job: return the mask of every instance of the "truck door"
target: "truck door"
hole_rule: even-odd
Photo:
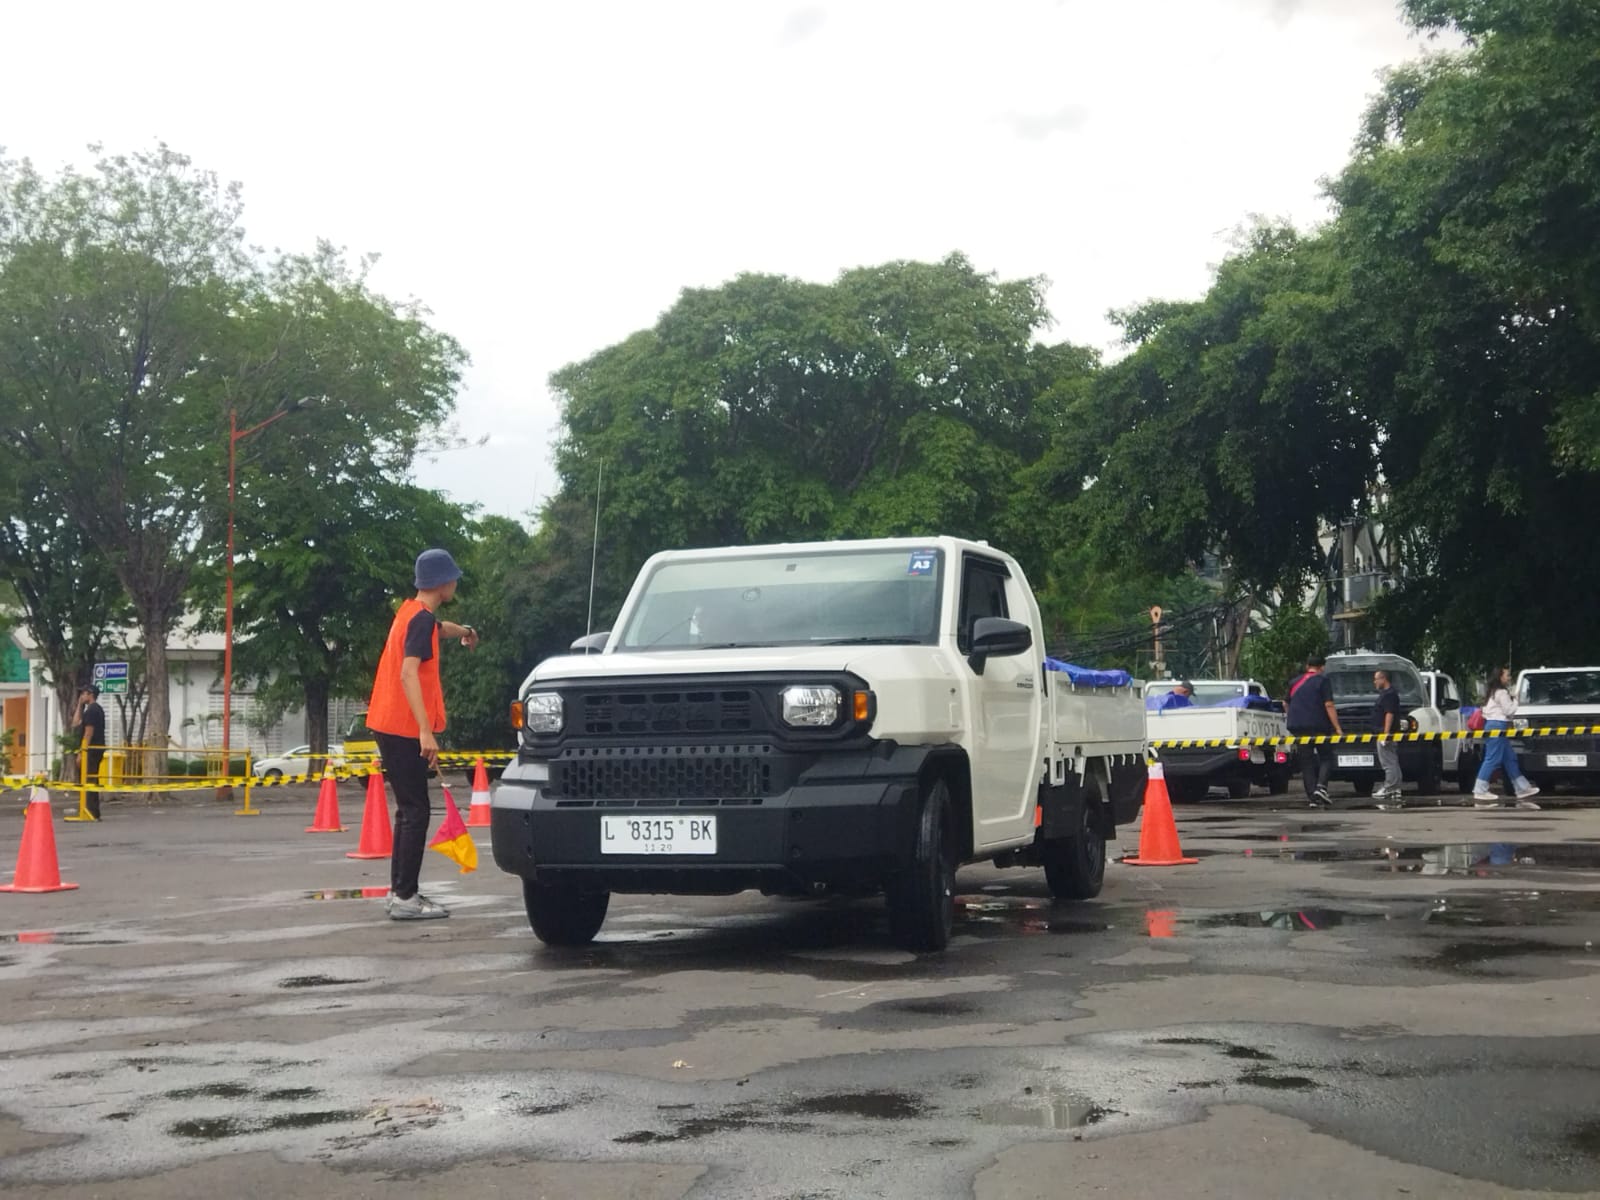
[[[1441,713],[1443,730],[1447,732],[1460,732],[1464,727],[1461,695],[1455,679],[1441,672],[1437,677],[1438,694],[1435,702]],[[1459,739],[1453,739],[1442,743],[1442,761],[1446,772],[1457,769],[1463,744]]]
[[[1017,837],[1029,827],[1041,769],[1039,666],[1043,656],[1043,648],[1035,647],[1024,655],[988,659],[980,676],[968,661],[963,663],[972,695],[973,737],[969,748],[976,838],[979,847]],[[983,616],[1027,620],[1027,605],[1007,567],[998,561],[967,554],[964,559],[957,629],[958,650],[967,655],[973,623]]]

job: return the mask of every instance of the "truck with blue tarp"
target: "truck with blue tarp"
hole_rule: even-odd
[[[572,653],[543,661],[525,678],[514,714],[519,748],[492,799],[491,837],[496,864],[522,878],[528,919],[539,939],[559,946],[585,943],[601,929],[612,893],[715,895],[753,889],[784,896],[885,895],[893,939],[914,950],[942,949],[954,928],[957,868],[968,863],[1042,867],[1056,897],[1084,900],[1100,892],[1114,829],[1138,816],[1145,782],[1144,718],[1136,683],[1125,673],[1097,673],[1046,660],[1039,607],[1020,565],[985,543],[938,537],[665,551],[645,562],[610,631],[580,639]]]
[[[1174,802],[1204,801],[1214,788],[1225,790],[1231,799],[1244,799],[1258,785],[1274,795],[1286,793],[1295,769],[1295,751],[1289,746],[1249,746],[1236,744],[1242,739],[1281,738],[1287,734],[1283,706],[1267,696],[1264,686],[1253,679],[1188,681],[1158,680],[1145,684],[1146,732],[1164,766],[1168,790]],[[1202,743],[1187,747],[1159,743],[1188,742]]]

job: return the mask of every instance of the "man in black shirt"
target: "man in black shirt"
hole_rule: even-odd
[[[1331,682],[1324,672],[1326,661],[1325,656],[1317,655],[1308,659],[1305,672],[1288,686],[1287,727],[1290,734],[1299,737],[1343,734],[1334,702]],[[1308,798],[1313,805],[1327,806],[1332,804],[1328,786],[1334,763],[1335,748],[1328,745],[1303,745],[1299,747],[1304,787]]]
[[[1378,692],[1373,712],[1373,728],[1378,734],[1389,735],[1400,731],[1400,699],[1388,672],[1383,669],[1374,672],[1374,688]],[[1377,744],[1377,759],[1384,772],[1384,782],[1373,794],[1381,806],[1402,803],[1402,777],[1397,744],[1380,740]]]
[[[73,725],[81,730],[80,749],[84,750],[83,761],[84,774],[82,782],[86,785],[97,782],[106,747],[106,719],[104,711],[98,702],[99,688],[90,684],[82,689],[79,696],[77,717]],[[101,820],[100,793],[98,788],[86,788],[85,802],[89,815],[96,821]]]

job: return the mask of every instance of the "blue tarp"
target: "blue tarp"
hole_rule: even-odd
[[[1221,700],[1207,707],[1217,707],[1240,708],[1258,711],[1279,712],[1283,711],[1282,705],[1266,697],[1257,695],[1248,695]]]
[[[1145,700],[1145,706],[1148,711],[1163,712],[1178,709],[1195,707],[1193,699],[1174,690],[1147,696]]]
[[[1093,670],[1052,658],[1046,658],[1045,665],[1048,670],[1065,673],[1074,686],[1085,687],[1125,687],[1131,685],[1132,677],[1128,672],[1120,670]]]

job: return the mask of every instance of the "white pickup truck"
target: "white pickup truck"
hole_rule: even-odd
[[[1520,672],[1517,682],[1517,728],[1534,728],[1600,725],[1600,667],[1530,668]],[[1518,743],[1518,759],[1524,773],[1541,788],[1551,788],[1560,783],[1593,785],[1600,777],[1600,735],[1534,738]]]
[[[1161,679],[1145,686],[1146,730],[1149,741],[1212,741],[1283,737],[1287,731],[1282,706],[1268,702],[1263,685],[1253,680],[1203,680],[1194,682],[1189,706],[1163,707],[1180,681]],[[1224,787],[1232,799],[1248,798],[1254,785],[1264,786],[1274,796],[1287,792],[1294,768],[1292,747],[1166,746],[1158,749],[1171,799],[1181,802],[1203,801],[1213,787]]]
[[[772,895],[886,892],[892,933],[899,944],[917,950],[943,949],[953,929],[956,868],[985,859],[1003,866],[1039,865],[1059,898],[1090,898],[1102,888],[1108,838],[1140,810],[1145,779],[1144,716],[1137,690],[1126,677],[1068,674],[1045,666],[1039,606],[1017,562],[985,544],[939,537],[672,551],[644,564],[609,634],[580,640],[584,651],[541,662],[519,689],[519,751],[493,796],[491,837],[496,863],[522,879],[529,924],[548,945],[591,941],[604,921],[611,893],[730,894],[754,887]]]

